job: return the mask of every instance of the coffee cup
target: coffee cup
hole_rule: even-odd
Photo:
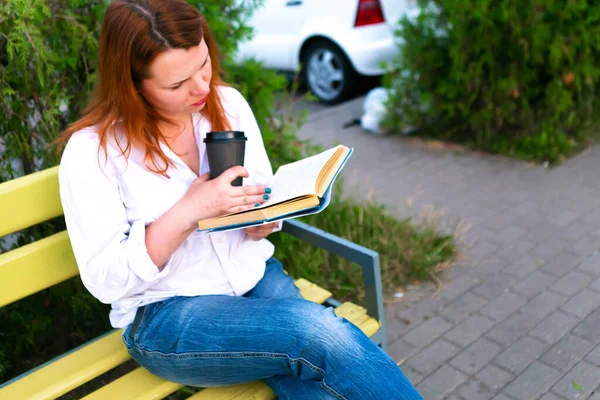
[[[245,146],[247,139],[243,131],[215,131],[208,132],[204,141],[206,145],[206,149],[210,171],[210,178],[213,179],[221,175],[226,170],[237,165],[244,166]],[[238,177],[232,182],[232,186],[242,186],[242,177]]]

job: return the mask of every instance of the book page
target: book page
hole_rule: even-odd
[[[289,200],[297,197],[309,195],[316,195],[316,185],[318,177],[321,171],[327,163],[336,152],[338,148],[337,146],[317,155],[309,157],[299,161],[281,166],[275,174],[271,185],[272,191],[271,199],[261,205],[261,208],[267,207],[271,205]]]

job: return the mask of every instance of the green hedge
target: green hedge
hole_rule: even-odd
[[[583,0],[437,0],[420,0],[421,13],[418,18],[402,20],[397,34],[401,55],[393,66],[393,72],[386,77],[386,85],[392,89],[385,126],[394,130],[415,129],[416,133],[462,143],[478,148],[533,160],[558,161],[585,145],[594,137],[598,106],[595,90],[600,77],[600,4]]]

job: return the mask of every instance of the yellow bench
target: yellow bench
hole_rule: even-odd
[[[12,400],[33,399],[54,399],[97,377],[130,359],[121,338],[122,330],[113,330],[98,338],[7,382],[0,386],[0,399]],[[377,319],[369,317],[366,309],[351,303],[341,304],[331,298],[331,293],[304,279],[298,279],[296,283],[305,299],[334,306],[337,314],[350,320],[385,349],[385,337],[380,273],[377,253],[296,221],[289,221],[284,224],[284,231],[360,264],[363,268],[368,312]],[[0,255],[0,308],[6,305],[78,275],[78,270],[67,233],[64,231]],[[46,170],[0,184],[0,237],[7,235],[62,215],[58,188],[57,167]],[[161,399],[180,389],[181,385],[167,381],[152,374],[140,367],[86,396],[85,399]],[[192,395],[189,399],[274,399],[274,394],[262,381],[247,384],[221,388],[209,388]]]

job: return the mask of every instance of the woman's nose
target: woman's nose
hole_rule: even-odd
[[[193,78],[193,82],[192,93],[190,93],[194,96],[203,96],[208,94],[210,90],[209,86],[210,82],[208,79],[207,81],[203,75],[204,74],[198,73]]]

